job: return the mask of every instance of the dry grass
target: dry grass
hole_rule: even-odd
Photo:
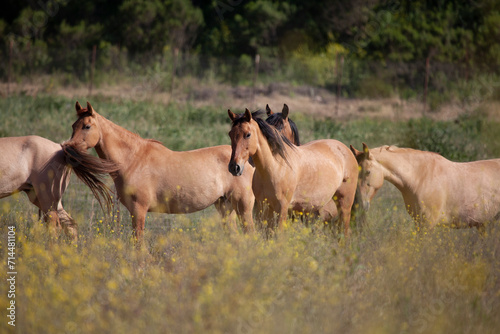
[[[52,332],[75,333],[207,332],[216,333],[304,333],[331,332],[354,333],[375,332],[379,333],[496,332],[500,325],[500,227],[491,225],[483,236],[475,230],[453,230],[441,228],[417,234],[402,207],[397,191],[388,186],[374,203],[366,227],[357,231],[348,244],[318,226],[311,229],[296,221],[276,239],[267,240],[260,235],[229,234],[222,230],[219,219],[213,210],[186,216],[152,215],[148,217],[146,240],[147,252],[136,251],[130,238],[130,220],[126,216],[119,222],[88,211],[80,215],[80,240],[76,246],[62,240],[50,244],[43,225],[36,220],[35,210],[21,197],[4,200],[1,212],[0,257],[6,264],[7,225],[15,225],[17,232],[17,332],[42,333]],[[76,192],[68,197],[67,206],[72,211],[86,200],[86,190],[75,183]],[[6,310],[8,299],[0,299],[0,308]],[[0,325],[4,333],[8,326],[5,319]],[[2,284],[0,292],[5,297],[7,285]]]
[[[500,229],[497,221],[491,224],[483,236],[475,230],[453,230],[442,228],[417,234],[404,208],[400,193],[390,185],[386,185],[376,197],[368,216],[368,224],[361,230],[356,228],[350,243],[338,238],[318,223],[311,228],[294,221],[278,238],[269,240],[260,235],[229,234],[222,229],[220,221],[213,208],[191,215],[147,215],[146,252],[136,251],[131,240],[131,223],[129,215],[123,207],[119,207],[119,216],[104,216],[89,190],[73,177],[64,199],[64,207],[79,223],[79,241],[75,246],[63,238],[51,243],[35,209],[23,194],[0,200],[0,279],[5,283],[7,272],[7,226],[16,226],[16,269],[18,273],[16,291],[16,333],[186,333],[315,333],[322,332],[361,333],[410,333],[463,332],[496,333],[500,327]],[[67,100],[61,98],[30,101],[19,98],[6,101],[4,109],[24,122],[20,128],[6,116],[1,129],[10,135],[21,135],[18,131],[40,131],[42,135],[68,138],[73,115],[74,96]],[[173,135],[156,124],[161,123],[178,127],[190,117],[201,117],[197,110],[167,110],[170,114],[163,118],[165,109],[151,104],[140,110],[140,104],[114,102],[100,99],[117,122],[127,127],[166,141]],[[183,141],[183,149],[200,131],[199,125],[210,129],[205,138],[227,141],[227,126],[219,123],[218,110],[176,135]],[[0,307],[3,311],[0,332],[14,332],[6,317],[8,284],[0,284]],[[354,122],[349,129],[356,130],[366,136],[366,128]],[[384,124],[384,135],[393,131]],[[342,128],[334,128],[331,132],[335,136]],[[203,124],[212,118],[212,127]],[[220,131],[224,139],[214,139]],[[378,138],[383,134],[372,129],[375,134]],[[313,133],[303,136],[311,140]]]
[[[341,98],[338,102],[335,94],[325,89],[309,87],[297,87],[286,84],[272,85],[258,85],[253,96],[251,87],[241,86],[234,87],[228,84],[213,82],[203,82],[189,77],[176,81],[176,88],[172,95],[168,92],[156,88],[147,78],[142,81],[108,85],[103,84],[93,90],[92,95],[111,99],[118,102],[123,100],[146,101],[166,105],[170,103],[175,103],[180,106],[188,104],[197,108],[209,107],[224,110],[229,108],[238,109],[246,107],[252,110],[262,108],[268,103],[276,110],[281,110],[283,103],[288,104],[292,112],[299,112],[304,114],[341,119],[375,118],[395,120],[407,120],[425,116],[435,120],[452,120],[463,114],[480,107],[487,114],[494,119],[498,119],[499,102],[477,101],[471,104],[465,105],[455,102],[442,105],[438,110],[430,112],[424,110],[422,102],[418,99],[403,100],[399,98],[365,99],[351,99]],[[90,99],[88,86],[78,83],[67,85],[54,83],[52,77],[40,77],[30,82],[13,83],[8,87],[6,83],[0,83],[0,96],[7,96],[9,91],[13,94],[23,94],[31,96],[48,93],[52,95],[63,96],[73,100],[78,97],[85,97]]]

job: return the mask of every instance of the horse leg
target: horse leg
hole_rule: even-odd
[[[241,223],[244,233],[252,233],[255,231],[255,227],[253,219],[253,209],[255,202],[255,197],[251,191],[244,195],[236,197],[237,198],[232,198],[232,206],[240,219]]]
[[[39,208],[39,219],[43,218],[49,231],[49,235],[53,238],[58,236],[59,232],[61,229],[61,223],[58,215],[56,210],[53,210],[55,206],[44,198],[41,202],[40,199],[37,195],[35,189],[30,190],[26,192],[31,203],[32,203]]]
[[[346,239],[350,238],[351,231],[350,226],[351,210],[354,200],[356,187],[356,183],[343,182],[342,186],[338,189],[334,196],[334,200],[337,206],[339,214],[339,221],[344,227],[344,235]],[[354,184],[354,187],[351,186]]]
[[[332,200],[331,200],[325,204],[319,211],[319,216],[327,226],[328,224],[330,228],[333,228],[333,226],[335,222],[338,217],[338,211],[336,203]]]
[[[219,213],[222,219],[223,228],[226,229],[229,225],[229,230],[233,232],[237,231],[235,219],[232,208],[229,201],[228,201],[226,197],[220,197],[214,204],[214,205],[216,209]]]
[[[145,224],[145,220],[147,212],[147,208],[139,203],[133,203],[133,210],[130,210],[132,217],[132,224],[134,232],[134,239],[136,243],[137,248],[142,248],[142,244]]]
[[[74,220],[64,209],[61,204],[57,212],[60,222],[65,233],[73,242],[77,241],[78,237],[78,226],[76,222]]]
[[[44,213],[44,219],[51,238],[56,238],[59,236],[61,228],[61,223],[58,215],[56,210],[50,210]]]
[[[275,212],[279,213],[278,214],[277,221],[278,227],[278,231],[281,232],[284,230],[287,221],[288,215],[288,203],[284,203],[280,202]]]

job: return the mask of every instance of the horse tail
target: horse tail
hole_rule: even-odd
[[[93,156],[86,152],[77,149],[69,145],[65,145],[61,145],[65,155],[67,166],[72,169],[79,179],[88,186],[104,211],[104,204],[108,212],[110,212],[112,205],[111,189],[104,183],[104,177],[108,174],[116,173],[119,169],[119,165],[111,161]]]

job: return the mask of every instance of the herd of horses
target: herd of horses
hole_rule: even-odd
[[[260,227],[271,233],[279,232],[287,224],[289,214],[295,213],[319,218],[328,225],[343,229],[344,237],[349,238],[352,211],[356,208],[364,212],[368,210],[371,201],[386,180],[395,185],[402,194],[407,210],[418,227],[425,226],[432,228],[438,224],[459,228],[468,227],[481,227],[486,223],[500,218],[500,195],[498,191],[500,176],[500,159],[460,163],[450,161],[436,153],[392,146],[386,146],[370,149],[364,143],[362,152],[335,139],[323,139],[301,144],[297,127],[289,117],[289,107],[285,104],[281,113],[275,113],[266,105],[267,119],[261,111],[236,114],[228,109],[228,115],[232,123],[229,135],[231,144],[180,152],[170,150],[156,140],[142,138],[98,114],[88,102],[85,109],[76,101],[77,119],[72,126],[73,131],[70,139],[61,144],[36,136],[0,138],[0,199],[20,191],[26,192],[30,201],[38,207],[50,231],[63,230],[73,240],[77,240],[77,224],[63,208],[61,199],[68,185],[71,170],[90,188],[103,208],[110,209],[111,193],[103,178],[109,174],[113,180],[118,198],[131,214],[134,234],[137,241],[142,240],[147,212],[158,212],[176,214],[195,212],[214,205],[226,226],[236,232],[238,219],[244,232],[255,232],[254,216]],[[87,153],[93,147],[99,157]]]

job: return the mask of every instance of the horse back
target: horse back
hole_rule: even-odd
[[[231,176],[227,167],[230,159],[231,147],[227,145],[203,148],[187,151],[173,151],[157,142],[149,142],[147,146],[141,149],[137,155],[128,160],[131,162],[120,171],[120,175],[115,181],[117,188],[129,188],[118,191],[123,192],[133,191],[138,194],[137,198],[141,198],[150,210],[170,213],[189,212],[198,211],[211,205],[218,199],[229,194],[236,188],[246,184],[247,189],[251,186],[252,167],[247,164],[248,170],[240,177]]]
[[[347,182],[350,186],[347,192],[354,192],[357,182],[357,176],[358,172],[356,159],[347,147],[342,143],[336,140],[327,139],[325,140],[318,140],[310,142],[297,148],[297,158],[300,157],[300,162],[297,169],[297,184],[294,194],[293,202],[299,202],[303,201],[312,203],[320,206],[332,199],[334,193],[342,189]]]
[[[303,156],[302,160],[307,161],[313,161],[319,163],[326,163],[330,164],[339,171],[341,171],[343,179],[353,177],[358,174],[358,165],[354,156],[348,147],[340,141],[332,139],[322,139],[313,141],[299,147],[298,147],[302,152]]]
[[[68,171],[64,168],[65,164],[64,156],[60,145],[49,140],[38,136],[25,136],[21,137],[10,137],[0,138],[0,155],[3,157],[0,161],[0,177],[2,181],[1,192],[5,194],[10,191],[17,190],[23,191],[31,189],[34,183],[44,182],[46,184],[53,184],[58,181],[63,177],[67,176]],[[64,178],[64,189],[69,181]]]

